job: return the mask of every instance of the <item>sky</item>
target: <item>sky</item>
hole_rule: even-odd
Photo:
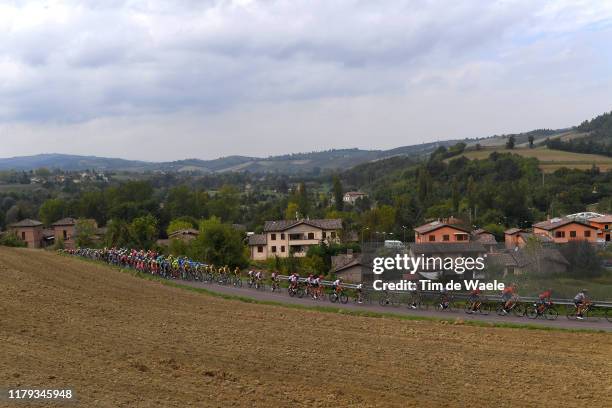
[[[263,157],[279,154],[341,148],[383,149],[431,141],[527,131],[538,128],[564,128],[612,109],[612,1],[451,1],[281,0],[68,1],[10,1],[0,2],[0,157],[48,153],[70,153],[158,161],[192,158],[207,159],[236,154]]]

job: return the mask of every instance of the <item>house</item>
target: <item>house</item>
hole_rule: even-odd
[[[612,215],[608,214],[588,219],[587,222],[598,229],[597,235],[597,239],[601,241],[610,242],[612,237]]]
[[[529,232],[525,230],[516,228],[512,228],[505,231],[505,245],[506,249],[524,248],[531,239],[536,239],[543,244],[547,244],[554,243],[554,241],[548,234],[538,233]]]
[[[372,265],[364,262],[361,254],[346,253],[331,257],[332,266],[331,270],[333,274],[347,282],[359,283],[363,282],[370,283],[373,279]]]
[[[58,243],[61,239],[64,243],[64,247],[68,249],[74,249],[76,246],[75,239],[75,235],[77,220],[73,218],[69,217],[68,218],[64,218],[52,224],[51,226],[54,232],[54,241]]]
[[[589,242],[596,242],[598,228],[585,222],[569,218],[553,218],[553,219],[537,223],[533,225],[533,233],[547,236],[552,239],[555,243],[560,244],[567,243],[573,240],[585,240]]]
[[[563,256],[559,250],[554,248],[539,248],[536,252],[532,252],[526,249],[517,247],[515,250],[507,250],[502,252],[492,253],[487,256],[487,268],[489,269],[497,267],[501,268],[503,272],[503,277],[512,276],[518,276],[527,273],[533,273],[543,275],[548,275],[566,273],[569,267],[569,263]]]
[[[459,220],[452,218],[442,221],[436,220],[415,228],[415,243],[431,243],[435,242],[446,243],[455,243],[466,242],[470,240],[470,230],[460,225]]]
[[[474,258],[485,257],[487,253],[487,249],[479,242],[428,242],[424,243],[416,243],[411,246],[410,251],[410,256],[414,258],[418,257],[431,258],[439,258],[443,259],[450,258],[454,259],[461,258]],[[475,270],[461,272],[457,271],[450,271],[437,268],[438,264],[431,264],[426,267],[423,265],[417,270],[418,274],[428,279],[439,279],[445,276],[453,275],[455,276],[459,275],[465,279],[479,278],[482,276]],[[411,274],[407,274],[406,279],[411,279]]]
[[[8,225],[8,230],[16,235],[20,239],[26,243],[28,248],[40,248],[44,246],[43,224],[39,221],[30,219],[25,219],[18,222],[14,223]]]
[[[490,232],[484,229],[480,228],[471,232],[471,237],[470,241],[478,242],[482,244],[486,248],[491,252],[497,245],[497,241],[495,235]]]
[[[524,232],[522,229],[516,228],[511,228],[505,231],[504,230],[504,235],[505,247],[508,249],[512,249],[518,246],[519,246],[519,233]]]
[[[263,260],[273,257],[279,257],[283,258],[287,257],[291,254],[297,257],[301,257],[305,256],[309,246],[317,245],[324,241],[328,243],[339,242],[342,229],[342,221],[338,219],[302,219],[298,220],[291,220],[269,221],[265,221],[263,234],[256,234],[249,236],[248,243],[252,260]]]
[[[356,191],[349,191],[351,192],[346,192],[343,197],[343,202],[349,204],[354,205],[355,203],[358,199],[367,197],[367,194],[362,192]]]

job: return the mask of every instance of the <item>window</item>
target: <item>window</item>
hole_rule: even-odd
[[[272,233],[274,234],[271,234],[271,240],[276,240],[276,234]]]
[[[24,232],[22,232],[21,235],[23,241],[27,240],[26,239],[26,233]]]
[[[450,236],[448,235],[443,235],[443,241],[450,241]]]
[[[259,253],[263,253],[263,246],[258,246],[257,248],[257,252]]]
[[[589,237],[591,236],[591,231],[589,230],[585,230],[584,233],[584,237],[588,238]]]
[[[67,238],[67,231],[65,230],[63,230],[63,239],[66,240]]]
[[[285,240],[285,234],[283,233],[281,233],[281,237],[280,238],[281,240]]]
[[[608,230],[609,229],[609,225],[607,224],[605,224],[604,227],[605,230]]]
[[[301,235],[299,234],[289,234],[289,239],[292,240],[299,240],[301,239]]]
[[[570,237],[575,238],[576,236],[576,231],[570,231]]]
[[[272,253],[276,253],[276,246],[272,246],[271,249]]]
[[[555,233],[555,237],[558,238],[564,238],[565,236],[565,232],[563,231],[556,231]]]
[[[327,234],[324,230],[322,233],[322,238],[325,239]]]
[[[309,240],[313,240],[314,238],[314,234],[315,233],[312,232],[308,233],[308,238]]]
[[[429,241],[431,242],[435,241],[435,235],[429,235]]]
[[[456,235],[456,240],[459,241],[465,241],[467,240],[467,236],[464,234],[460,234]]]
[[[281,246],[281,252],[284,253],[285,251],[285,246]]]
[[[331,238],[336,238],[336,232],[331,232]]]

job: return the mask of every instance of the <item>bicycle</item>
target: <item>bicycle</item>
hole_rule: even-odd
[[[453,301],[453,297],[449,295],[440,295],[440,296],[435,306],[436,310],[441,311],[452,311],[457,308]]]
[[[290,285],[288,288],[288,292],[290,297],[293,297],[298,296],[296,297],[301,298],[303,297],[305,293],[304,289],[300,285],[292,286]]]
[[[362,291],[361,293],[356,291],[353,296],[352,299],[354,303],[361,304],[371,304],[372,302],[371,294],[370,293],[366,291]]]
[[[535,303],[531,306],[526,309],[526,316],[531,319],[535,319],[540,316],[542,316],[548,320],[556,320],[558,316],[558,312],[551,302],[548,302],[543,304]]]
[[[386,306],[390,305],[396,307],[400,305],[400,301],[399,300],[395,294],[390,294],[389,292],[385,291],[384,291],[379,299],[379,302],[380,306]]]
[[[420,292],[412,292],[409,297],[408,300],[408,308],[415,309],[427,309],[428,307],[427,303],[423,301],[425,300],[424,299]]]
[[[344,292],[344,290],[337,291],[335,290],[330,294],[329,298],[330,302],[334,303],[339,302],[345,305],[348,301],[348,297]]]
[[[595,307],[593,303],[590,302],[583,305],[582,310],[582,318],[585,320],[598,320],[599,318],[594,314],[595,310],[594,311]],[[566,316],[568,320],[578,320],[578,307],[574,304],[567,306]]]
[[[478,313],[482,315],[488,315],[490,312],[490,305],[484,302],[484,300],[473,300],[475,301],[470,301],[466,302],[466,304],[465,313],[469,314],[473,314]]]
[[[502,316],[506,316],[511,313],[517,317],[521,317],[525,316],[526,312],[526,307],[517,300],[514,300],[510,308],[506,308],[506,302],[502,301],[498,306],[496,310],[497,315]]]

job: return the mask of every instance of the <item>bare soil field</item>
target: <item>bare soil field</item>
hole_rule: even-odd
[[[458,324],[349,316],[227,300],[147,281],[108,267],[41,251],[0,248],[0,387],[72,387],[82,407],[227,407],[231,406],[286,407],[463,406],[486,407],[569,406],[612,407],[612,334],[477,327]]]

